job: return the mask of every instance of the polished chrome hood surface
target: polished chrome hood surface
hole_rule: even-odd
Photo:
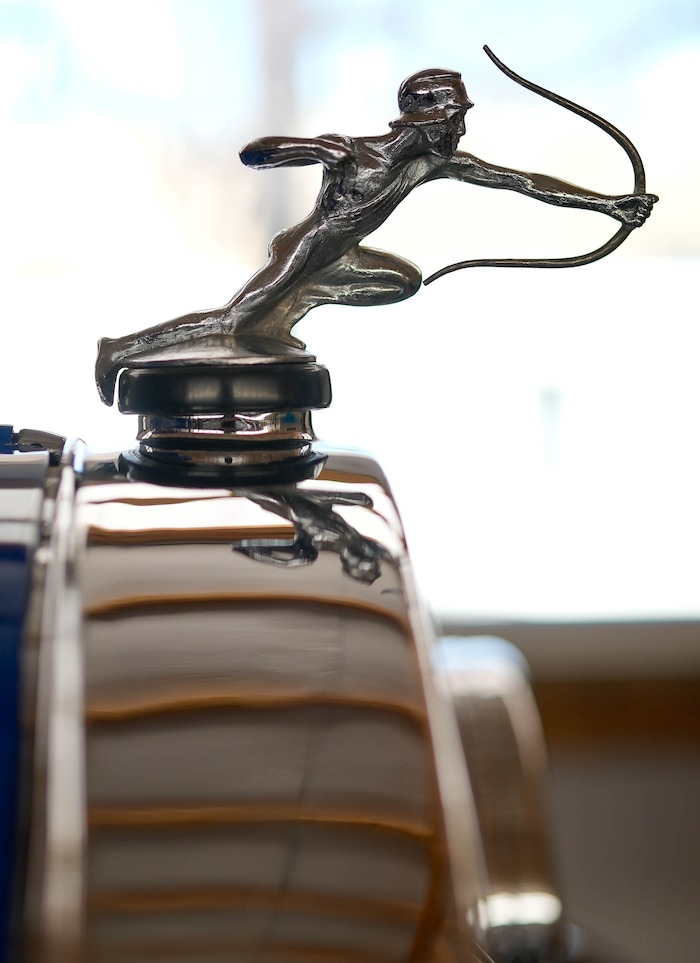
[[[47,699],[45,742],[48,797],[36,824],[29,881],[41,951],[46,957],[102,960],[459,959],[478,933],[483,859],[455,718],[432,684],[428,632],[416,600],[398,515],[382,472],[367,455],[329,454],[317,476],[295,484],[240,489],[178,487],[130,480],[128,464],[119,458],[88,461],[77,474],[70,464],[63,468],[64,505],[71,515],[52,575],[62,586],[63,619],[75,626],[72,640],[48,633],[42,641],[63,676]],[[52,741],[58,726],[64,732],[60,746]]]

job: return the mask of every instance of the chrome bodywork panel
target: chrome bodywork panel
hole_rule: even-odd
[[[454,715],[433,686],[429,634],[414,591],[398,514],[380,468],[367,455],[330,453],[317,478],[264,489],[179,488],[128,480],[118,460],[88,462],[77,476],[67,464],[58,497],[72,515],[68,528],[57,525],[53,587],[45,602],[56,630],[42,638],[46,716],[40,723],[38,746],[45,746],[46,804],[35,807],[34,848],[29,881],[39,959],[110,960],[328,959],[457,960],[483,942],[479,905],[485,887],[480,837]],[[77,619],[72,636],[62,628]]]

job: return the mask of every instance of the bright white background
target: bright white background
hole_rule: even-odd
[[[363,0],[46,0],[0,1],[0,313],[0,416],[5,422],[80,435],[98,449],[129,446],[135,423],[100,405],[91,379],[96,341],[224,302],[263,261],[268,236],[308,211],[318,186],[318,170],[253,172],[240,166],[236,151],[254,136],[273,133],[381,133],[396,114],[396,90],[402,77],[427,65],[461,69],[475,106],[462,147],[498,164],[551,173],[598,190],[621,193],[632,188],[632,171],[621,150],[598,130],[514,85],[493,67],[479,48],[485,42],[516,71],[605,115],[633,138],[646,162],[649,188],[663,198],[648,225],[608,261],[576,271],[468,271],[443,279],[402,304],[383,309],[317,308],[296,330],[332,373],[335,405],[315,419],[321,435],[374,450],[390,476],[403,513],[420,582],[436,612],[468,618],[672,618],[698,615],[699,490],[697,281],[700,144],[694,114],[700,67],[700,31],[695,0],[571,3]],[[509,193],[440,182],[418,190],[369,242],[412,259],[428,274],[447,263],[472,256],[563,255],[595,248],[617,228],[608,218],[546,207]]]

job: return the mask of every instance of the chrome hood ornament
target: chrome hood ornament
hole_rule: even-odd
[[[399,116],[384,134],[362,137],[327,134],[315,138],[263,137],[245,146],[239,154],[244,164],[257,169],[320,164],[324,171],[316,205],[306,218],[271,239],[267,261],[223,307],[193,313],[127,336],[101,339],[95,375],[102,400],[111,406],[120,370],[119,409],[143,416],[141,457],[174,463],[241,467],[241,458],[221,453],[229,441],[239,445],[262,433],[237,430],[236,418],[242,413],[260,418],[274,412],[296,412],[302,422],[302,413],[331,403],[328,373],[290,331],[310,309],[329,303],[364,306],[393,303],[414,295],[421,285],[421,270],[403,258],[361,244],[362,240],[381,225],[414,188],[440,178],[513,191],[553,205],[605,213],[622,224],[612,240],[587,256],[543,260],[489,260],[464,262],[441,269],[425,283],[466,265],[568,267],[588,263],[614,250],[634,228],[644,223],[657,197],[646,193],[642,161],[626,136],[600,117],[515,75],[485,47],[493,62],[511,78],[603,127],[627,150],[635,170],[635,193],[615,197],[572,185],[556,178],[499,167],[457,149],[471,103],[459,73],[443,69],[424,69],[405,79],[398,92]],[[287,455],[297,458],[309,439],[303,430],[296,438],[286,434]],[[268,434],[267,450],[280,452],[280,432]]]
[[[271,240],[268,261],[226,305],[100,343],[96,374],[101,397],[112,405],[117,381],[120,410],[140,415],[137,451],[97,456],[55,434],[0,426],[0,483],[4,491],[5,609],[12,627],[5,649],[9,697],[0,702],[0,719],[14,739],[0,782],[0,828],[8,840],[15,824],[27,846],[0,880],[0,958],[7,940],[2,929],[16,901],[23,956],[42,963],[127,960],[409,960],[418,963],[560,961],[573,959],[544,832],[543,741],[523,665],[515,654],[455,638],[437,641],[416,590],[400,516],[382,469],[369,455],[323,445],[314,437],[310,413],[331,403],[329,374],[290,332],[310,309],[329,302],[363,306],[396,302],[418,291],[420,270],[400,257],[361,245],[415,187],[440,177],[519,192],[547,203],[605,213],[624,225],[599,257],[645,220],[655,201],[638,176],[635,193],[613,198],[556,179],[499,167],[457,150],[471,103],[458,72],[431,68],[412,75],[399,87],[399,117],[374,137],[262,138],[242,149],[242,162],[256,168],[319,163],[324,170],[320,194],[310,215]],[[18,750],[20,717],[27,718],[27,767]],[[27,703],[19,712],[19,666],[25,662]]]

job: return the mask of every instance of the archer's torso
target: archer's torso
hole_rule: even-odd
[[[336,139],[351,151],[351,157],[335,169],[325,169],[316,210],[333,230],[344,236],[353,235],[357,242],[380,226],[410,192],[417,186],[437,176],[444,163],[443,159],[425,151],[391,149],[390,134],[380,137],[354,138],[338,135],[324,135],[325,139]]]

